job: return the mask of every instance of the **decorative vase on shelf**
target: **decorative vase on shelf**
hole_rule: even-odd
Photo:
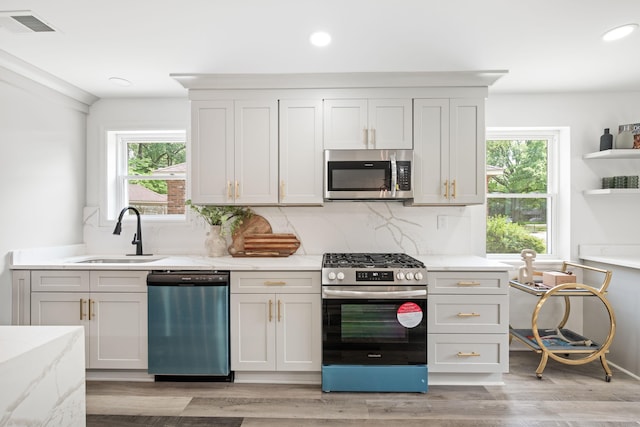
[[[221,235],[221,225],[211,225],[209,231],[205,240],[205,246],[207,250],[207,255],[211,257],[215,257],[224,256],[228,253],[226,240]]]
[[[634,137],[633,136],[630,125],[624,125],[619,127],[619,133],[616,138],[616,149],[629,149],[633,148],[634,143],[633,142]]]
[[[612,149],[613,145],[613,135],[609,133],[611,132],[609,128],[605,128],[604,130],[604,134],[601,136],[600,141],[600,151],[602,151]]]

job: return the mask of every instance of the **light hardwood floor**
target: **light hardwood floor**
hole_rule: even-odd
[[[323,393],[319,386],[218,383],[151,382],[87,382],[87,427],[121,427],[137,425],[158,426],[292,427],[305,426],[364,426],[405,427],[444,426],[585,426],[589,427],[640,426],[640,382],[614,368],[612,382],[606,383],[604,372],[598,361],[578,366],[566,365],[550,360],[541,379],[536,379],[535,372],[540,357],[532,352],[518,351],[510,353],[510,372],[504,375],[505,384],[497,386],[430,386],[428,393]]]

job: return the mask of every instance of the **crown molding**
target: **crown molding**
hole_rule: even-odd
[[[368,88],[385,87],[389,88],[416,87],[488,87],[495,83],[499,78],[509,72],[505,70],[483,70],[479,71],[423,72],[379,72],[357,73],[311,73],[289,74],[169,74],[187,89],[289,89]]]
[[[52,97],[81,111],[88,111],[88,107],[98,100],[98,97],[48,73],[0,49],[0,79],[20,88],[34,93],[41,96]]]

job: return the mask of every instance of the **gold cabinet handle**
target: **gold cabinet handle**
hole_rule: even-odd
[[[86,315],[84,311],[84,303],[85,303],[84,299],[80,298],[80,320],[84,320],[86,319]]]
[[[272,307],[273,303],[271,299],[269,299],[269,311],[268,318],[269,322],[271,322],[273,317],[272,314]]]
[[[457,317],[480,317],[480,314],[478,313],[473,312],[471,313],[459,313],[458,312]]]
[[[364,147],[368,147],[368,131],[365,127],[362,132],[363,132],[363,144],[366,146]]]
[[[277,321],[280,322],[281,320],[281,300],[278,300],[277,307]]]
[[[458,284],[456,285],[464,287],[476,286],[480,286],[481,284],[480,282],[474,281],[460,281],[456,283]]]
[[[91,299],[89,299],[89,319],[92,320],[95,318],[95,300]]]
[[[444,197],[445,199],[449,199],[449,181],[447,180],[445,180],[444,187]]]
[[[282,286],[286,285],[286,282],[284,281],[265,281],[264,284],[266,286]]]
[[[236,179],[235,184],[235,199],[237,199],[240,197],[239,184],[239,183]]]
[[[371,129],[370,131],[371,135],[371,144],[372,148],[376,149],[376,136],[375,129]]]
[[[280,198],[282,201],[285,197],[285,184],[284,180],[281,180],[280,187]]]
[[[452,183],[452,199],[455,199],[456,197],[456,180],[453,180]]]
[[[231,193],[232,189],[232,185],[231,181],[227,181],[227,198],[228,200],[232,198],[232,194]]]
[[[480,355],[479,353],[473,352],[458,352],[457,355],[457,357],[479,357]]]

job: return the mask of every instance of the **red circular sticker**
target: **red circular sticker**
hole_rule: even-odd
[[[423,313],[421,308],[416,304],[412,302],[406,302],[399,307],[397,311],[397,319],[401,325],[407,328],[413,328],[419,325],[423,317]]]

